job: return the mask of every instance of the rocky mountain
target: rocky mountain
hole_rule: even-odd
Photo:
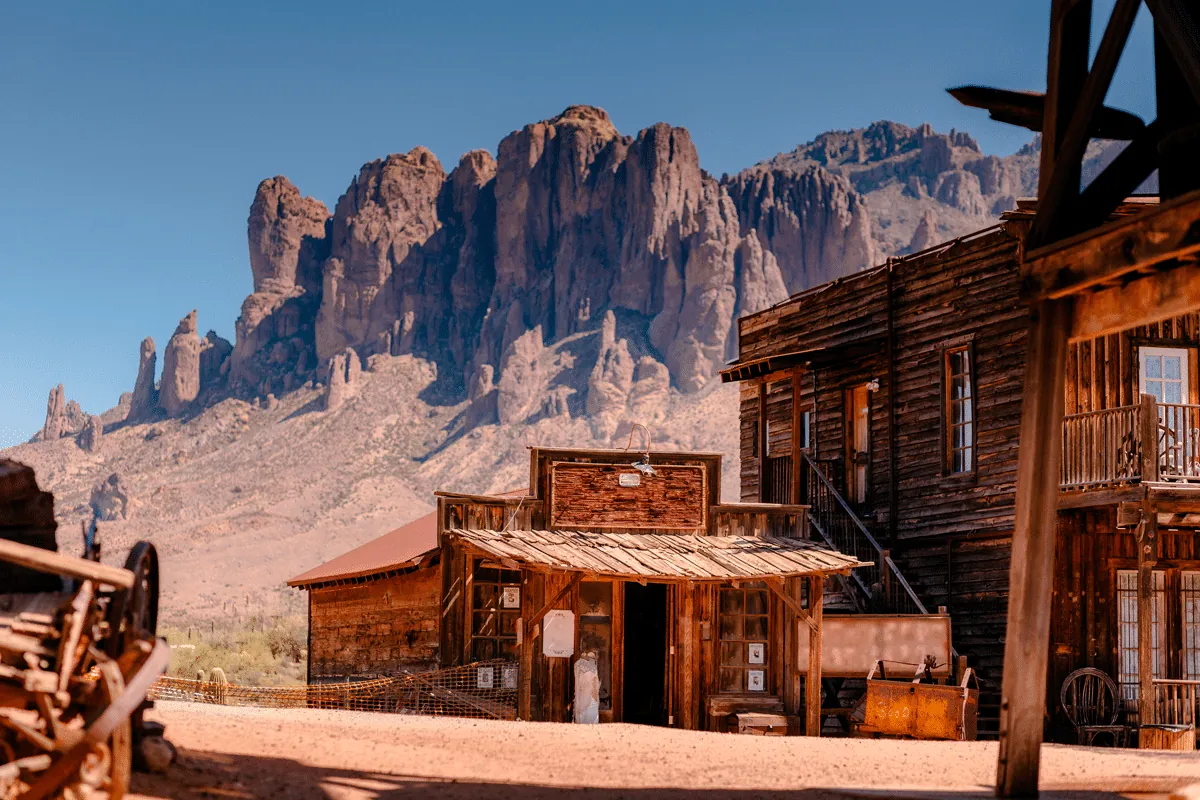
[[[57,493],[62,523],[103,516],[116,544],[152,537],[163,550],[173,608],[208,614],[222,596],[271,585],[424,512],[433,489],[507,490],[524,481],[524,444],[623,446],[634,422],[650,426],[656,446],[725,451],[727,495],[736,497],[736,389],[716,382],[715,374],[736,352],[736,320],[802,289],[984,226],[1036,187],[1037,143],[1007,158],[984,155],[970,135],[882,122],[857,131],[827,133],[789,153],[719,180],[704,172],[688,131],[659,123],[630,136],[619,133],[600,108],[574,106],[506,136],[494,151],[472,150],[449,171],[424,147],[364,164],[331,211],[280,175],[261,182],[250,205],[247,226],[252,293],[243,301],[232,344],[212,331],[201,338],[197,311],[184,315],[159,357],[154,339],[141,341],[132,388],[114,409],[90,417],[58,386],[49,394],[45,426],[31,442],[4,454],[37,467],[43,486]],[[1096,164],[1116,151],[1095,150]]]

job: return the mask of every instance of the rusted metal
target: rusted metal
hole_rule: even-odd
[[[918,668],[916,677],[909,681],[889,680],[882,677],[882,671],[877,664],[867,676],[867,687],[864,722],[860,727],[861,732],[924,739],[971,741],[977,737],[978,689],[968,687],[974,678],[972,669],[967,668],[959,686],[922,683],[927,671],[924,665]]]

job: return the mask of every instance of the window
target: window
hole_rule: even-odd
[[[1180,404],[1189,402],[1188,350],[1184,348],[1142,347],[1139,349],[1140,359],[1140,392],[1155,396],[1159,403]]]
[[[1118,635],[1118,680],[1123,700],[1136,701],[1138,694],[1138,574],[1136,570],[1118,570],[1117,575]],[[1165,602],[1165,571],[1153,571],[1152,633],[1152,676],[1161,678],[1165,676],[1165,661],[1163,654],[1166,635]]]
[[[944,360],[946,439],[946,469],[949,474],[971,473],[975,467],[975,417],[972,355],[969,345],[946,350]]]
[[[520,572],[516,570],[506,570],[491,566],[485,566],[485,562],[477,562],[473,574],[471,634],[471,661],[481,661],[499,658],[516,660],[516,622],[521,613],[520,591]]]
[[[1200,679],[1200,571],[1182,571],[1181,576],[1182,604],[1183,678],[1191,680]]]
[[[739,587],[721,586],[719,611],[720,647],[719,690],[723,692],[765,692],[768,657],[768,590],[763,582],[750,582]]]

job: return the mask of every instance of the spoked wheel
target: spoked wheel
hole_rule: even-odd
[[[109,609],[108,620],[110,626],[109,655],[116,659],[134,640],[153,637],[157,631],[159,588],[159,571],[156,549],[150,542],[140,541],[131,550],[124,567],[135,575],[134,585],[129,590],[120,594]]]

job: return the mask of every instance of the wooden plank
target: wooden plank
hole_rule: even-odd
[[[1017,496],[1011,561],[1004,663],[1018,668],[1004,670],[1001,702],[997,794],[1008,797],[1036,794],[1045,707],[1052,589],[1054,584],[1055,532],[1058,508],[1058,486],[1068,326],[1071,318],[1070,300],[1043,301],[1034,311],[1029,338],[1018,456]]]
[[[0,559],[16,565],[48,573],[84,580],[88,580],[122,589],[129,589],[134,585],[134,574],[128,570],[105,565],[87,560],[63,555],[55,552],[6,540],[0,538]]]
[[[1153,724],[1155,720],[1155,707],[1153,689],[1153,604],[1154,600],[1153,569],[1158,559],[1160,542],[1157,527],[1157,510],[1153,501],[1148,498],[1143,505],[1142,521],[1137,539],[1137,564],[1138,674],[1139,693],[1138,698],[1139,718],[1140,724]],[[1168,651],[1166,643],[1162,643],[1164,656]]]
[[[1155,272],[1118,285],[1079,295],[1076,299],[1074,316],[1071,327],[1071,339],[1080,340],[1121,332],[1134,326],[1128,322],[1130,309],[1138,310],[1138,324],[1164,321],[1200,309],[1200,266],[1188,263],[1167,271]]]

